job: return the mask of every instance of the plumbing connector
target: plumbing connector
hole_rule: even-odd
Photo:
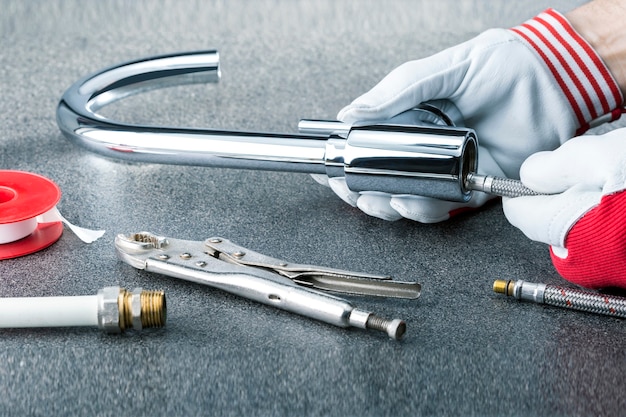
[[[68,327],[85,326],[96,326],[108,333],[120,333],[128,329],[140,330],[153,327],[164,327],[166,320],[166,299],[163,291],[147,291],[137,287],[131,291],[115,286],[101,289],[94,296],[30,297],[0,298],[0,328]]]
[[[141,330],[145,327],[164,327],[166,319],[166,303],[164,291],[147,291],[140,288],[135,288],[132,292],[118,287],[107,287],[98,291],[98,327],[108,333],[120,333],[128,329]]]

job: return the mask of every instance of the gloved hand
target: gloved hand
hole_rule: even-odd
[[[471,40],[427,58],[406,63],[394,70],[372,89],[339,112],[338,119],[348,123],[357,121],[384,120],[424,102],[445,98],[458,108],[467,126],[476,130],[479,142],[479,173],[517,178],[520,165],[530,155],[538,151],[554,149],[576,134],[587,130],[592,122],[600,123],[618,118],[623,100],[619,87],[597,54],[582,37],[577,34],[562,15],[551,9],[513,29],[491,29]],[[358,193],[350,191],[342,179],[330,179],[329,185],[345,201],[360,208],[368,214],[388,220],[396,220],[403,217],[427,223],[445,220],[457,212],[484,204],[490,197],[478,192],[468,204],[453,203],[413,196],[400,196],[378,193]]]
[[[626,287],[626,128],[621,128],[600,136],[583,136],[572,139],[554,151],[537,153],[528,158],[521,167],[521,180],[525,185],[538,192],[556,195],[549,195],[504,199],[503,205],[506,217],[512,224],[520,229],[531,239],[551,245],[551,256],[556,269],[566,279],[579,285],[592,288],[611,287]]]

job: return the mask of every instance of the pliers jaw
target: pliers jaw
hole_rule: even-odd
[[[115,242],[116,251],[121,260],[138,269],[146,269],[146,261],[155,251],[169,246],[168,238],[157,236],[149,232],[140,232],[127,235],[120,234],[116,237]]]

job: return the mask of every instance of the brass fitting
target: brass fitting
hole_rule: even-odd
[[[127,329],[142,330],[143,328],[164,327],[166,320],[166,301],[164,291],[149,291],[136,288],[131,292],[119,287],[107,287],[98,291],[98,326],[108,333],[121,333]]]
[[[504,294],[508,296],[512,296],[513,294],[513,290],[515,285],[515,281],[507,280],[495,280],[493,284],[493,290],[495,293]]]

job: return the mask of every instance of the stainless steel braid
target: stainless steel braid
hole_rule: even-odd
[[[589,292],[571,288],[560,287],[547,284],[544,295],[544,303],[551,305],[588,312],[613,316],[622,318],[626,318],[626,298]]]
[[[535,196],[541,194],[534,191],[523,185],[520,181],[506,178],[495,177],[491,177],[491,183],[490,192],[496,195],[506,197]]]

